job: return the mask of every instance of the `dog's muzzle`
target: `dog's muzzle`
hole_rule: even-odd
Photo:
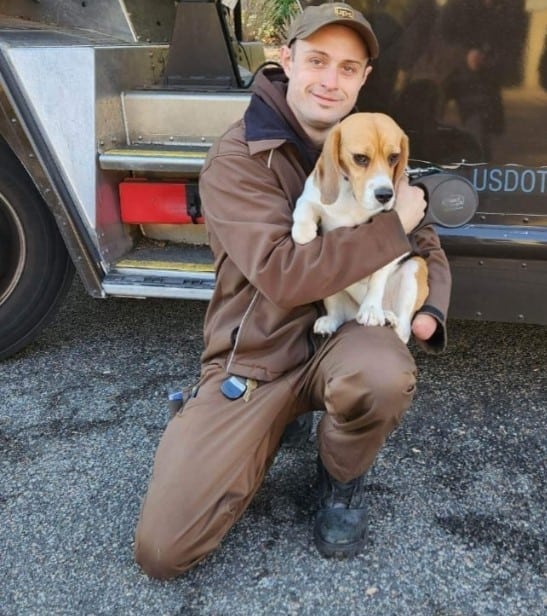
[[[374,190],[374,196],[377,202],[379,202],[382,206],[386,205],[389,201],[393,199],[394,193],[392,188],[388,186],[384,186],[378,188]]]

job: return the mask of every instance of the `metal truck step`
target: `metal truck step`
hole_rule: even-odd
[[[215,277],[213,272],[203,271],[190,271],[153,270],[133,268],[120,268],[107,274],[102,283],[103,289],[107,295],[122,297],[145,298],[162,298],[207,300],[211,298],[215,283]]]
[[[119,147],[105,151],[99,155],[99,163],[101,168],[105,170],[143,171],[176,172],[186,174],[197,175],[203,165],[210,144],[195,146],[140,145]]]
[[[211,144],[235,121],[242,117],[250,99],[250,92],[219,93],[203,91],[198,93],[193,92],[152,89],[122,92],[121,96],[126,144],[99,153],[100,168],[107,170],[130,171],[173,172],[194,176],[199,173]]]
[[[185,244],[174,244],[166,246],[161,242],[143,240],[136,248],[115,263],[105,277],[102,284],[104,292],[108,295],[124,297],[153,298],[167,298],[209,300],[215,284],[213,257],[208,246],[200,246]]]
[[[193,175],[199,173],[211,144],[235,121],[242,117],[250,99],[249,92],[222,93],[208,92],[192,93],[181,91],[148,89],[121,93],[127,146],[118,146],[100,153],[99,158],[100,167],[106,170],[174,172]]]

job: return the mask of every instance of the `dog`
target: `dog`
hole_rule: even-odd
[[[356,113],[346,118],[332,128],[328,135],[317,163],[305,182],[304,189],[295,205],[291,235],[296,244],[306,244],[317,236],[319,227],[323,234],[341,226],[354,226],[365,222],[378,213],[392,209],[395,204],[395,187],[407,167],[409,152],[408,137],[393,119],[382,113]],[[354,319],[366,326],[391,326],[406,345],[410,337],[412,317],[423,304],[428,293],[427,266],[422,257],[409,257],[407,253],[364,279],[348,287],[343,291],[323,299],[327,315],[319,317],[314,324],[314,332],[323,335],[333,334],[344,322]]]

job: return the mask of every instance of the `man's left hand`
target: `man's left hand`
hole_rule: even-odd
[[[424,341],[430,339],[435,332],[438,324],[434,316],[424,313],[417,314],[412,323],[412,332],[416,338]]]

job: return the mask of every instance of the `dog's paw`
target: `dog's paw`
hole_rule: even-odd
[[[380,307],[370,304],[369,305],[361,306],[357,314],[356,318],[357,322],[363,325],[368,326],[382,326],[386,324],[386,319],[384,311]]]
[[[291,232],[292,237],[296,244],[306,244],[312,241],[317,235],[317,225],[312,221],[308,221],[306,222],[294,222]]]
[[[332,334],[337,331],[340,325],[339,320],[332,316],[326,315],[318,318],[315,322],[313,330],[316,334],[324,335],[328,335]]]
[[[386,325],[395,329],[396,331],[399,324],[399,320],[397,316],[394,312],[390,311],[385,311],[384,313],[385,321],[385,325]]]

